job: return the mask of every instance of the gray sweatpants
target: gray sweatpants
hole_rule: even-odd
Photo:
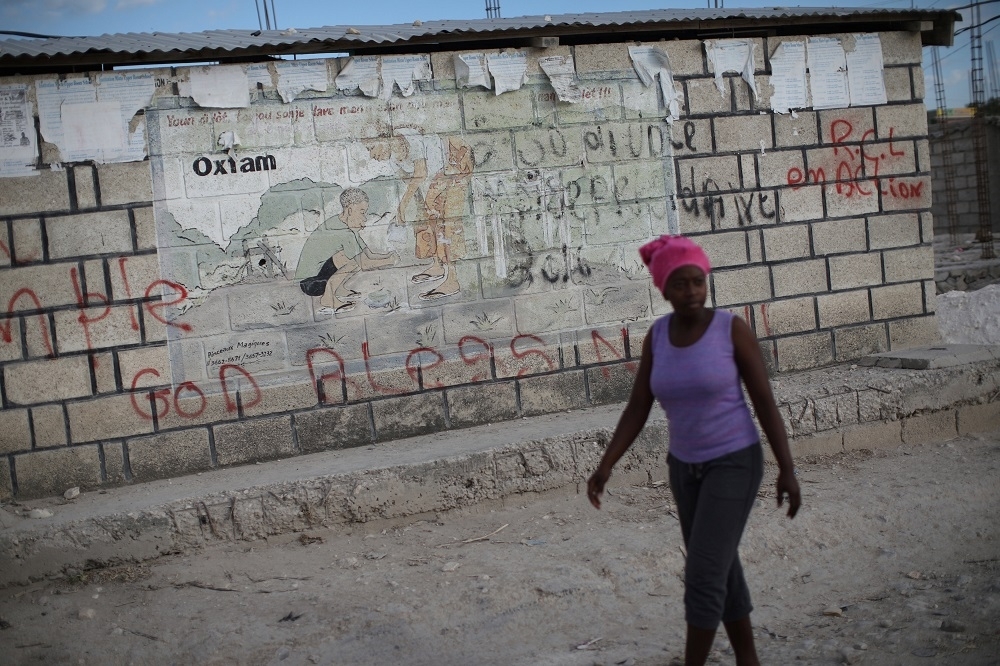
[[[763,476],[763,457],[760,444],[756,443],[733,453],[699,464],[684,463],[668,454],[670,486],[676,503],[687,553],[684,602],[687,623],[699,628],[716,630],[720,622],[729,622],[748,616],[753,608],[738,554],[738,546]]]

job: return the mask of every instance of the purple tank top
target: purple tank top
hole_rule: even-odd
[[[724,310],[715,310],[712,320],[700,339],[688,347],[675,347],[669,340],[670,315],[658,319],[650,330],[653,360],[650,382],[651,391],[664,409],[669,422],[669,452],[685,463],[701,463],[740,450],[760,440],[742,391],[740,378],[734,355],[731,330],[734,315]]]

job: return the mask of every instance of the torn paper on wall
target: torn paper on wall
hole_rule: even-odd
[[[806,46],[804,42],[790,41],[779,44],[771,58],[772,75],[769,79],[774,90],[771,99],[771,109],[777,113],[789,113],[792,109],[805,109],[808,103],[806,81]]]
[[[538,62],[541,68],[548,78],[560,101],[575,103],[582,101],[582,94],[578,84],[573,57],[571,55],[561,56],[541,57]]]
[[[252,91],[260,85],[266,88],[276,89],[284,103],[290,103],[300,94],[306,90],[325,92],[328,88],[329,81],[326,60],[317,60],[299,61],[276,61],[248,65],[246,70],[248,85]]]
[[[345,92],[352,92],[359,89],[366,97],[378,97],[381,88],[380,61],[379,56],[358,56],[351,58],[336,78],[336,86],[338,90]]]
[[[405,98],[411,96],[416,90],[416,81],[431,80],[431,67],[429,55],[408,55],[406,56],[383,56],[381,64],[382,96],[385,100],[390,98],[396,87]]]
[[[179,83],[179,91],[182,96],[190,96],[198,106],[205,108],[246,108],[250,106],[249,89],[249,79],[243,65],[216,65],[190,68],[188,81]]]
[[[878,34],[860,34],[855,36],[855,50],[846,53],[847,69],[851,106],[883,105],[887,103],[887,98],[883,74],[883,59],[881,43]]]
[[[84,77],[64,80],[45,79],[36,81],[36,94],[42,138],[60,148],[60,160],[70,162],[88,160],[104,163],[144,160],[146,154],[145,133],[145,115],[136,115],[150,103],[155,89],[155,82],[152,72],[108,72],[95,75],[93,80]]]
[[[28,99],[28,84],[16,84],[0,86],[0,177],[35,175],[39,173],[35,168],[38,152],[38,148],[31,103]]]
[[[820,37],[809,37],[807,44],[807,49],[810,89],[814,109],[847,108],[850,101],[847,76],[847,64],[844,50],[838,38]]]
[[[527,73],[527,59],[525,53],[515,53],[487,54],[488,70],[495,83],[495,94],[499,95],[505,92],[517,90],[526,83]]]
[[[721,94],[725,94],[723,74],[733,71],[738,72],[750,87],[755,100],[758,96],[754,76],[755,67],[754,56],[754,43],[748,40],[728,39],[730,40],[707,40],[704,44],[709,62],[713,63],[716,86]]]
[[[679,101],[682,97],[676,90],[668,57],[666,53],[655,47],[646,47],[628,46],[629,54],[640,81],[647,87],[651,85],[657,80],[664,105],[668,111],[667,120],[671,123],[679,118]]]
[[[468,54],[456,54],[454,58],[454,65],[456,76],[456,84],[461,88],[478,86],[488,89],[493,88],[487,68],[485,53],[470,53]]]

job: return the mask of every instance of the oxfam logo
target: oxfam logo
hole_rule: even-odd
[[[268,154],[262,156],[240,158],[239,163],[232,157],[213,160],[204,156],[197,158],[192,165],[194,173],[199,176],[234,174],[239,173],[251,173],[261,171],[268,171],[276,169],[276,160],[274,156]]]

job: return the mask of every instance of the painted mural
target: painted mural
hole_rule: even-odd
[[[546,79],[542,76],[503,98],[491,91],[419,89],[407,98],[373,99],[353,94],[316,92],[290,102],[259,94],[243,109],[174,108],[149,111],[149,131],[163,298],[173,384],[226,381],[227,372],[261,385],[317,378],[311,361],[318,355],[346,375],[441,365],[451,359],[467,366],[468,345],[509,348],[512,355],[574,343],[575,336],[652,317],[649,286],[634,249],[652,235],[668,232],[668,203],[673,188],[671,131],[659,114],[656,89],[604,81],[592,90],[582,87],[582,105],[558,101]],[[490,103],[521,120],[491,118]],[[548,362],[531,371],[550,370],[555,356],[546,351]],[[637,114],[635,96],[654,113]],[[518,374],[524,367],[497,370]]]

